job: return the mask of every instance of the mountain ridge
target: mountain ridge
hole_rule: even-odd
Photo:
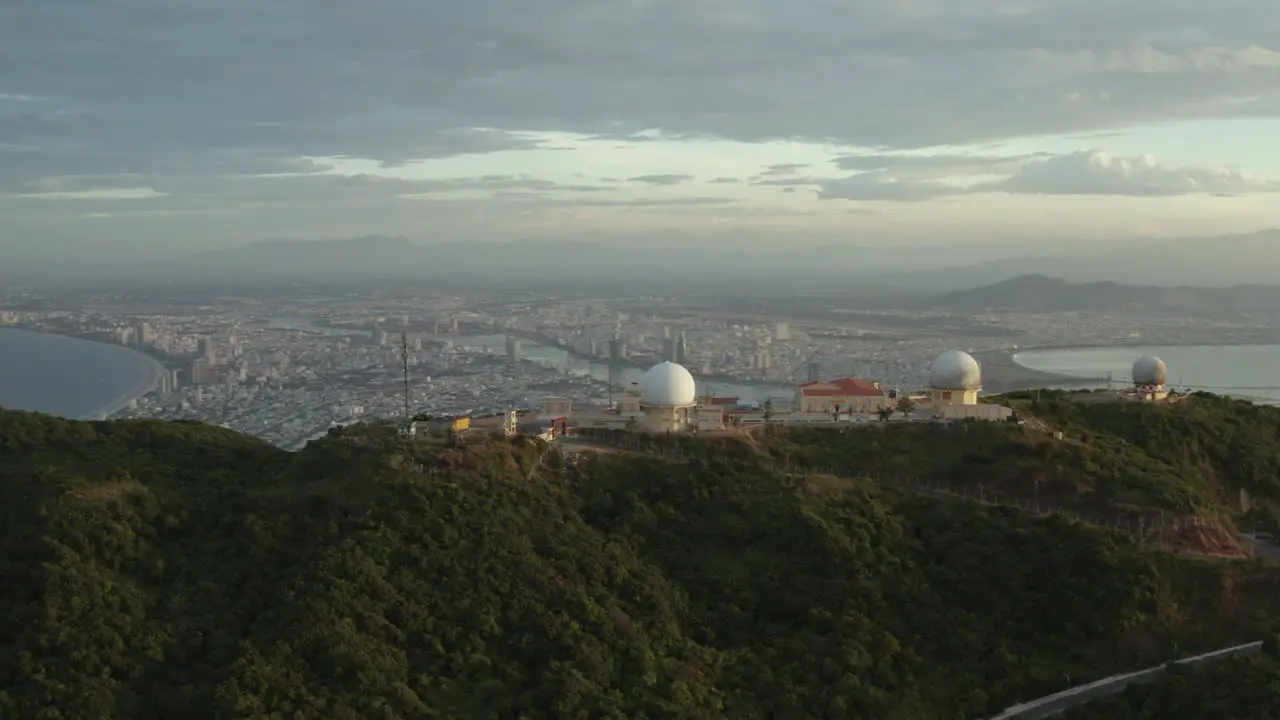
[[[1015,276],[984,286],[939,294],[923,302],[925,306],[963,312],[1003,311],[1030,313],[1078,312],[1182,314],[1212,315],[1230,312],[1275,312],[1280,306],[1280,285],[1238,284],[1224,287],[1164,286],[1128,284],[1111,281],[1077,283],[1049,275],[1034,273]]]

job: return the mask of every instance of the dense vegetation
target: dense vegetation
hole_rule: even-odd
[[[1240,489],[1268,508],[1280,501],[1280,409],[1200,393],[1169,404],[1090,402],[1090,392],[1033,391],[1006,395],[995,399],[1010,405],[1029,423],[964,423],[947,426],[885,423],[841,430],[810,426],[775,426],[758,435],[759,450],[783,467],[828,468],[839,473],[876,477],[908,476],[964,486],[983,485],[989,492],[1029,498],[1037,490],[1046,502],[1111,507],[1119,504],[1227,517],[1241,514]],[[657,441],[679,446],[693,454],[706,452],[707,441],[673,437]],[[740,442],[725,438],[716,452],[735,452]]]
[[[782,473],[773,457],[727,448],[674,460],[617,453],[566,463],[558,451],[530,439],[493,440],[453,449],[431,440],[405,445],[391,437],[365,444],[336,436],[290,454],[244,436],[202,425],[143,421],[86,423],[0,411],[0,570],[0,717],[7,718],[745,718],[982,718],[1010,704],[1100,676],[1271,634],[1280,620],[1280,570],[1257,562],[1200,562],[1144,552],[1123,534],[895,493],[872,482]],[[792,452],[834,452],[791,438]],[[992,468],[1017,459],[993,455]]]
[[[1147,685],[1130,685],[1123,694],[1093,702],[1064,714],[1061,720],[1272,720],[1280,715],[1280,662],[1272,656],[1231,661],[1194,668],[1174,668],[1165,680]]]

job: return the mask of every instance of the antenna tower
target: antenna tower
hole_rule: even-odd
[[[403,390],[404,420],[407,426],[412,420],[410,413],[410,395],[408,357],[409,356],[408,347],[407,333],[401,333],[401,354],[403,381]]]

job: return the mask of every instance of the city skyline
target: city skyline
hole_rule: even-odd
[[[318,9],[291,3],[162,4],[137,1],[74,8],[31,4],[0,9],[0,218],[16,240],[215,247],[271,238],[396,234],[426,241],[510,236],[597,239],[674,231],[728,243],[742,230],[826,243],[834,237],[893,239],[1186,236],[1247,232],[1280,226],[1280,148],[1267,140],[1280,132],[1280,53],[1266,28],[1280,23],[1280,7],[1257,0],[1210,7],[1186,2],[998,2],[975,7],[940,0],[890,3],[810,1],[786,4],[620,0],[591,3],[557,0],[528,7],[501,0],[409,8],[394,0],[376,0],[351,9]]]

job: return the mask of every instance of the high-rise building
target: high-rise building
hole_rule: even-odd
[[[807,382],[813,383],[821,381],[821,367],[819,363],[815,362],[809,362],[807,366]]]
[[[510,335],[506,335],[506,354],[509,363],[514,364],[519,363],[521,356],[521,343],[518,337]]]
[[[216,348],[212,339],[206,337],[198,339],[197,356],[202,359],[210,366],[216,365]]]
[[[201,385],[208,381],[210,365],[205,357],[199,357],[192,361],[190,369],[190,382],[194,385]]]
[[[677,339],[675,350],[675,363],[683,365],[688,362],[688,352],[687,339],[684,331],[681,331]]]
[[[790,340],[789,324],[784,322],[780,322],[775,324],[774,339],[777,341],[786,341]]]
[[[663,350],[662,357],[664,361],[673,362],[677,362],[676,353],[676,341],[669,337],[663,338]]]
[[[134,340],[136,345],[140,346],[152,344],[153,340],[149,326],[144,322],[140,322],[134,325]]]

